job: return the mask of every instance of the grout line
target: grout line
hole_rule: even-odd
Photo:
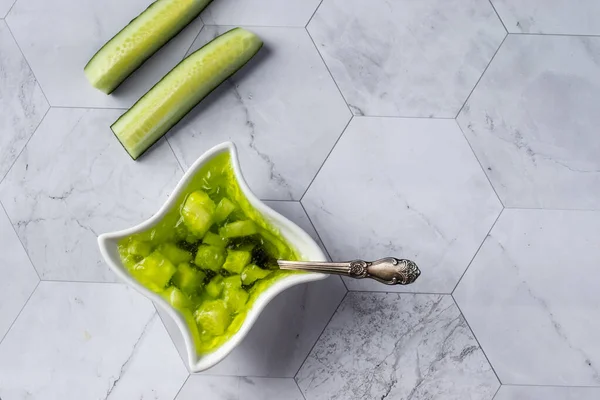
[[[489,0],[489,2],[493,9],[496,15],[504,28],[504,29],[507,34],[509,33],[504,22],[497,11],[492,1],[493,0]]]
[[[261,201],[266,202],[284,202],[299,203],[299,200],[289,199],[268,199],[260,198]]]
[[[577,37],[596,38],[600,37],[600,34],[579,34],[557,33],[538,33],[516,32],[510,32],[507,34],[512,35],[535,36],[546,36],[569,37]]]
[[[62,283],[84,284],[90,284],[117,285],[128,286],[128,284],[124,282],[106,281],[86,281],[76,280],[54,279],[47,279],[41,278],[41,282]]]
[[[332,153],[348,127],[352,121],[354,117],[355,116],[351,116],[350,120],[348,121],[346,125],[337,139],[329,152],[323,162],[319,168],[316,172],[313,178],[310,182],[303,194],[298,201],[301,202],[309,190],[315,180],[319,174],[325,164]]]
[[[85,106],[54,106],[54,105],[50,107],[56,109],[79,109],[88,110],[86,109],[95,110],[113,110],[126,111],[130,109],[127,107],[107,107]]]
[[[329,67],[325,61],[315,42],[307,28],[305,26],[304,30],[307,34],[313,44],[315,49],[319,55],[320,59],[321,59],[323,64],[328,72],[338,91],[341,97],[345,103],[349,111],[353,117],[354,113],[350,107],[350,106],[333,75],[331,72]]]
[[[49,107],[51,106],[51,104],[48,99],[48,98],[45,93],[40,82],[37,78],[34,71],[25,55],[20,46],[8,23],[8,21],[4,21],[10,34],[12,38],[20,52],[36,82],[35,81],[36,84],[40,89]],[[16,0],[13,5],[16,4]],[[12,11],[12,6],[11,9]]]
[[[177,400],[177,398],[179,395],[181,391],[189,379],[191,375],[190,376],[189,372],[187,377],[177,392],[173,398],[173,400]]]
[[[305,27],[301,25],[292,25],[294,26],[286,25],[262,25],[240,24],[234,24],[228,23],[224,24],[213,23],[209,24],[205,24],[205,26],[210,27],[232,28],[236,27],[249,28],[264,28],[287,29],[305,29]]]
[[[320,242],[330,261],[334,259],[331,256],[331,255],[326,247],[324,242],[321,237],[318,231],[312,221],[302,202],[298,202],[301,206],[308,219],[309,222],[313,228]],[[349,291],[348,287],[345,282],[341,275],[339,278],[343,284],[346,289],[347,293]]]
[[[305,358],[296,372],[293,376],[293,379],[296,380],[296,378],[299,372],[302,368],[306,361],[313,351],[316,345],[319,341],[322,335],[331,322],[331,321],[338,311],[340,307],[343,303],[350,292],[346,292],[346,293],[341,300],[322,330],[319,335],[317,339],[314,343],[310,350],[307,354]]]
[[[321,0],[317,6],[307,22],[304,27],[306,29],[316,14],[321,5],[322,5],[323,1],[324,0]]]
[[[165,140],[175,158],[177,162],[180,167],[181,171],[185,174],[186,171],[181,163],[181,162],[175,153],[168,139],[167,135],[165,135]]]
[[[503,386],[511,387],[509,386],[518,387],[538,387],[559,388],[600,388],[600,385],[587,386],[583,385],[549,385],[529,384],[525,384],[507,383],[508,384],[503,384]]]
[[[0,202],[0,209],[2,209],[6,216],[15,234],[15,235],[19,242],[28,259],[31,266],[35,272],[39,280],[42,281],[41,277],[38,272],[34,264],[31,259],[31,258],[18,233],[13,223],[10,218],[10,217],[1,201]]]
[[[372,115],[356,114],[355,117],[360,118],[385,118],[408,119],[413,119],[436,120],[455,120],[455,116],[445,117],[440,117],[418,116],[413,116],[391,115]]]
[[[505,36],[495,52],[494,53],[487,65],[481,74],[479,78],[470,92],[465,101],[457,113],[454,119],[458,118],[458,117],[467,103],[482,79],[489,67],[492,63],[502,46],[506,39],[509,35],[505,33]]]
[[[43,116],[40,120],[40,121],[33,131],[30,136],[25,143],[23,147],[19,152],[10,166],[7,170],[5,174],[0,179],[0,186],[4,180],[12,169],[26,148],[30,141],[33,137],[45,119],[51,108],[50,105],[47,110]]]
[[[12,10],[16,4],[17,2],[17,0],[14,0],[12,4],[9,9],[5,15],[2,19],[5,20],[9,15]]]
[[[484,350],[476,336],[467,319],[462,311],[460,307],[454,298],[452,294],[451,297],[454,303],[457,307],[465,323],[472,334],[475,340],[491,368],[499,383],[502,385],[502,381],[500,379],[493,366]]]
[[[39,281],[29,296],[21,309],[10,325],[4,336],[0,338],[0,345],[3,341],[8,335],[14,325],[19,318],[24,309],[27,305],[34,293],[35,293],[41,282],[42,281]]]
[[[306,400],[306,397],[303,392],[299,386],[298,382],[297,382],[295,377],[293,378],[292,379],[298,388],[299,391],[303,399]]]
[[[446,296],[450,296],[451,294],[452,293],[442,292],[407,292],[409,291],[403,292],[401,291],[399,292],[387,290],[359,290],[349,289],[350,292],[357,293],[382,293],[389,294],[412,295],[425,295]]]
[[[450,294],[453,296],[453,294],[465,275],[469,269],[474,260],[483,246],[489,236],[490,236],[491,232],[500,218],[504,211],[504,207],[500,212],[491,226],[488,232],[484,238],[471,259],[468,264],[465,270],[460,277],[454,288]]]
[[[501,384],[500,384],[497,390],[492,398],[492,400],[496,399],[497,396],[499,392],[503,385]]]
[[[182,61],[187,57],[191,49],[198,38],[204,29],[206,25],[199,15],[199,17],[203,24],[203,25],[194,38],[191,42],[190,46],[188,48],[184,54],[181,60]]]
[[[573,209],[565,208],[558,208],[538,207],[505,207],[505,209],[512,210],[526,210],[549,211],[555,211],[578,212],[600,212],[600,209],[583,209],[571,208]]]
[[[467,138],[459,122],[456,119],[455,122],[459,129],[465,141],[471,150],[473,155],[481,169],[489,184],[495,194],[497,199],[502,207],[505,207],[503,202],[491,180],[486,172],[486,170],[483,165],[473,148],[473,147]]]

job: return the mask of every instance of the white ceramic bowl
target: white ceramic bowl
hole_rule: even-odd
[[[327,275],[316,273],[310,273],[290,275],[279,280],[261,294],[248,312],[245,320],[239,331],[220,347],[210,354],[199,356],[196,351],[190,331],[181,315],[161,297],[138,283],[129,273],[120,260],[117,245],[121,239],[130,235],[147,230],[157,224],[169,210],[195,174],[209,161],[214,157],[225,152],[230,153],[235,175],[243,192],[254,208],[258,210],[297,249],[303,259],[317,261],[326,261],[326,257],[320,248],[310,236],[295,224],[268,207],[259,200],[251,191],[242,176],[235,146],[232,142],[226,142],[212,148],[199,158],[185,174],[170,197],[157,213],[146,221],[134,227],[116,232],[99,235],[98,241],[101,253],[108,265],[117,275],[121,279],[164,309],[175,322],[180,329],[185,342],[190,370],[194,372],[200,372],[213,366],[226,357],[242,340],[247,334],[261,312],[272,299],[287,288],[303,283],[324,279]]]

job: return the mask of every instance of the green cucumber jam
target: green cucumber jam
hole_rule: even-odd
[[[234,175],[229,153],[224,153],[212,159],[195,175],[175,204],[162,220],[151,229],[122,239],[118,246],[121,259],[129,272],[140,284],[160,295],[181,314],[189,326],[198,354],[205,354],[215,350],[237,332],[245,320],[246,314],[260,294],[279,279],[296,272],[280,270],[277,265],[277,259],[298,260],[298,253],[282,236],[249,202],[242,192]]]

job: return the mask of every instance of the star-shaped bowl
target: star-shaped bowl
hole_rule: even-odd
[[[296,248],[302,260],[327,261],[326,257],[321,249],[309,235],[294,223],[268,207],[253,194],[244,179],[240,167],[236,149],[234,144],[230,142],[225,142],[210,149],[193,164],[180,181],[167,201],[156,214],[144,222],[134,227],[116,232],[101,234],[98,239],[101,254],[111,269],[116,273],[119,278],[151,300],[160,307],[175,321],[183,336],[187,352],[189,367],[192,372],[199,372],[207,369],[215,365],[227,356],[245,337],[266,305],[276,296],[288,288],[303,283],[325,279],[327,275],[316,273],[305,273],[286,276],[281,278],[260,294],[248,312],[245,320],[239,331],[220,347],[208,354],[199,355],[196,350],[190,330],[181,314],[160,296],[146,288],[130,275],[127,269],[121,261],[117,247],[120,240],[131,235],[145,231],[157,225],[172,207],[193,177],[213,158],[225,152],[229,152],[235,176],[243,193],[255,209],[282,234],[285,239]],[[287,322],[282,320],[282,325]]]

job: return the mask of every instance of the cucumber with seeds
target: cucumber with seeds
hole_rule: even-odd
[[[234,28],[216,38],[186,58],[172,70],[111,126],[112,131],[132,158],[136,159],[178,122],[198,103],[220,84],[250,60],[262,46],[262,41],[258,36],[241,28]]]
[[[108,95],[115,89],[132,73],[138,68],[152,55],[190,23],[212,0],[157,0],[111,39],[93,56],[84,69],[84,73],[92,85]]]

